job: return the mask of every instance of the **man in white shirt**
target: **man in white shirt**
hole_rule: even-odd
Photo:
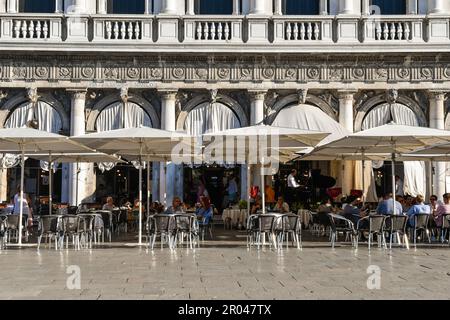
[[[297,170],[293,169],[287,179],[287,187],[288,187],[287,191],[287,195],[286,200],[290,203],[296,202],[295,201],[297,195],[297,191],[300,186],[296,179],[297,171]]]

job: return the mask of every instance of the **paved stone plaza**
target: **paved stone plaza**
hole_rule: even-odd
[[[245,242],[206,241],[200,249],[193,250],[182,248],[175,251],[156,249],[152,252],[145,247],[136,247],[122,243],[89,250],[75,251],[71,249],[59,251],[42,247],[38,253],[35,247],[19,249],[15,248],[0,251],[0,299],[244,299],[450,299],[450,294],[450,248],[443,246],[430,247],[407,250],[396,248],[391,251],[375,248],[369,253],[366,246],[361,246],[357,251],[348,246],[342,246],[331,249],[327,243],[306,242],[302,251],[292,248],[278,252],[266,248],[260,251],[256,249],[247,250]],[[70,266],[79,266],[81,273],[80,290],[71,290],[67,288]],[[370,265],[373,271],[379,266],[381,273],[381,289],[368,290],[367,281],[371,275],[366,272]]]

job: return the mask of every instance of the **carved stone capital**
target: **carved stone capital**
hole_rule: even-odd
[[[37,103],[37,102],[40,97],[38,94],[37,89],[36,87],[29,87],[31,88],[27,88],[27,97],[30,102],[34,104]]]
[[[298,103],[301,104],[305,104],[307,100],[308,90],[309,89],[299,89],[298,91],[297,89]]]
[[[158,94],[160,95],[163,100],[171,100],[176,101],[178,93],[178,90],[176,89],[169,89],[165,90],[158,90]]]
[[[248,90],[249,96],[250,96],[252,100],[265,100],[267,92],[269,91],[265,90]]]
[[[429,90],[428,93],[428,97],[433,100],[437,100],[444,101],[448,98],[448,91],[440,90]]]
[[[355,89],[342,89],[344,90],[339,90],[337,91],[339,99],[344,100],[352,100],[353,102],[355,94],[359,91]]]
[[[71,95],[72,99],[76,100],[85,99],[86,99],[87,89],[67,89],[66,91]]]
[[[399,95],[399,94],[397,89],[388,89],[386,92],[386,101],[390,104],[395,104],[397,102]]]

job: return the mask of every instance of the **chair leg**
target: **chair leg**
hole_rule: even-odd
[[[405,232],[403,236],[404,238],[404,242],[406,246],[407,250],[411,249],[410,248],[409,245],[409,241],[408,236]]]
[[[389,247],[391,251],[392,249],[393,236],[392,232],[389,237],[390,237],[390,242]]]
[[[38,241],[37,248],[39,251],[41,242],[42,238],[42,235],[40,235],[39,237],[38,235]]]
[[[431,244],[430,232],[427,228],[426,231],[426,233],[428,240],[429,243]]]

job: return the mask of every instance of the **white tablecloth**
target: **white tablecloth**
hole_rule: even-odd
[[[247,225],[246,224],[247,214],[247,209],[225,209],[222,214],[222,218],[224,222],[228,219],[230,219],[233,226],[238,226],[239,224],[243,226]]]

